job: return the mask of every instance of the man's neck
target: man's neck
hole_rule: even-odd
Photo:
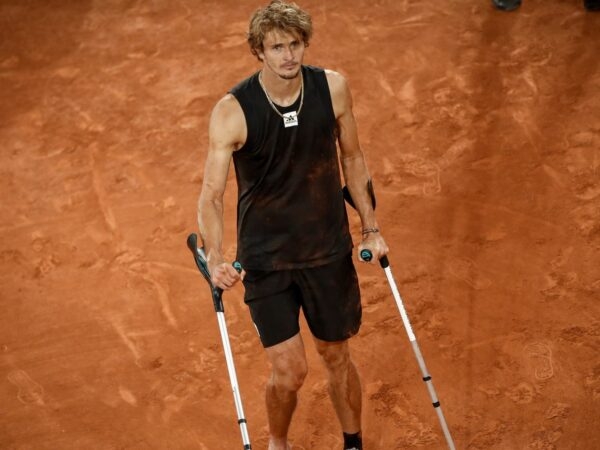
[[[262,69],[260,75],[262,83],[272,101],[281,106],[288,106],[294,103],[300,93],[302,82],[301,70],[294,78],[288,79],[283,78],[266,68]]]

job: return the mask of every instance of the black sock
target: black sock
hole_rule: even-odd
[[[344,441],[344,449],[346,450],[353,449],[362,450],[362,439],[361,434],[359,431],[358,433],[352,434],[343,433]]]

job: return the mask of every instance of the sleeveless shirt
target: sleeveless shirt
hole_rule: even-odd
[[[238,241],[237,258],[247,270],[279,270],[315,267],[331,262],[348,254],[353,248],[341,186],[341,180],[337,150],[337,126],[326,76],[323,69],[310,66],[302,66],[304,89],[303,105],[298,118],[298,125],[285,128],[282,117],[273,110],[259,82],[258,72],[238,84],[230,91],[241,105],[247,125],[247,138],[243,146],[233,154],[238,190],[237,223]],[[301,94],[295,103],[287,107],[277,107],[282,114],[298,110]]]

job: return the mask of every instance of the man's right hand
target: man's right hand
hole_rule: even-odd
[[[222,262],[208,268],[211,274],[211,280],[214,286],[218,287],[224,290],[229,290],[238,282],[244,278],[246,272],[243,269],[239,274],[231,263]]]

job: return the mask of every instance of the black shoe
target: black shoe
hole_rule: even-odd
[[[584,4],[585,8],[589,11],[600,11],[600,0],[584,0]]]
[[[497,7],[495,8],[505,11],[511,11],[517,9],[521,4],[521,0],[492,0],[493,4]],[[586,0],[587,3],[588,0]]]
[[[355,434],[351,434],[343,433],[344,443],[344,450],[362,450],[362,437],[360,432]]]

